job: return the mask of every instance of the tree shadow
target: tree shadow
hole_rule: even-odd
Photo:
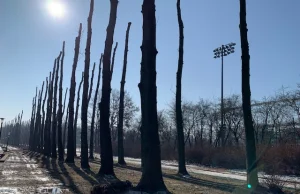
[[[202,180],[194,177],[190,177],[192,176],[186,178],[179,175],[173,174],[169,174],[163,173],[163,177],[165,178],[169,178],[175,180],[182,181],[188,183],[212,188],[224,191],[232,192],[236,190],[236,187],[230,184],[213,182],[214,181]],[[132,170],[141,172],[143,170],[139,167],[129,166],[130,165],[124,166],[115,164],[114,166],[117,168],[120,168]]]
[[[88,181],[92,185],[98,184],[99,182],[97,180],[97,176],[96,178],[95,173],[90,170],[84,169],[82,169],[78,167],[74,164],[68,163],[64,163],[67,165],[71,168],[79,175],[84,179]],[[63,165],[62,163],[61,165]]]

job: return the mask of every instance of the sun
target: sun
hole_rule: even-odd
[[[65,9],[64,5],[60,2],[56,0],[53,0],[49,1],[49,2],[47,6],[49,12],[53,17],[58,18],[63,18],[65,14]]]

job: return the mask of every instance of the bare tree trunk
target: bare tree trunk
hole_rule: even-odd
[[[77,124],[78,116],[79,108],[80,96],[80,92],[83,81],[84,76],[84,72],[82,72],[82,78],[79,84],[79,85],[77,93],[77,97],[76,108],[74,122],[74,145],[75,147],[74,152],[74,156],[76,156],[76,152],[77,144],[76,142],[77,138]]]
[[[49,121],[49,119],[51,116],[50,102],[51,100],[51,88],[52,78],[52,74],[50,71],[49,77],[48,94],[47,105],[47,109],[45,122],[44,133],[44,154],[45,156],[49,156],[49,152],[47,151],[49,151],[48,146],[49,148],[49,135],[48,137],[49,132],[48,132],[50,128],[49,126],[50,124],[48,123],[52,121]]]
[[[131,22],[129,22],[127,28],[125,42],[124,56],[123,65],[123,69],[121,82],[120,91],[119,112],[118,125],[118,163],[122,165],[126,165],[126,163],[124,159],[124,154],[123,135],[123,131],[124,103],[124,97],[125,93],[124,91],[126,74],[127,64],[128,46],[129,32],[131,24]]]
[[[37,110],[37,114],[35,126],[35,133],[34,138],[35,136],[35,141],[37,142],[37,146],[35,150],[36,151],[40,151],[41,145],[40,133],[41,129],[41,108],[42,98],[44,87],[44,82],[43,82],[41,91],[39,93],[38,103]]]
[[[113,54],[112,59],[110,73],[111,71],[110,80],[111,82],[113,74],[114,66],[115,56],[118,45],[118,42],[116,42],[113,52]]]
[[[242,106],[243,108],[244,120],[246,140],[246,145],[247,167],[247,183],[251,185],[255,189],[258,185],[257,163],[256,158],[256,151],[254,131],[252,118],[251,107],[251,100],[250,77],[250,62],[249,47],[247,34],[248,28],[247,30],[246,13],[246,0],[240,0],[240,35],[241,39],[242,61],[242,94],[243,102]]]
[[[85,53],[85,59],[84,74],[83,91],[82,95],[81,114],[81,168],[85,169],[89,169],[88,150],[87,129],[88,126],[87,121],[88,102],[89,96],[88,92],[89,88],[89,77],[90,57],[91,38],[92,36],[92,19],[94,7],[94,0],[90,0],[90,9],[88,19],[87,35],[87,39]]]
[[[155,0],[144,0],[142,5],[143,23],[143,39],[141,49],[142,53],[141,70],[141,76],[139,86],[141,101],[142,127],[141,125],[141,139],[142,161],[143,164],[142,169],[142,176],[136,188],[136,189],[144,192],[153,193],[159,191],[165,191],[167,190],[162,177],[160,143],[158,129],[157,105],[156,72],[156,57],[157,53],[156,44],[156,28],[155,5]]]
[[[184,28],[182,19],[181,15],[180,0],[177,0],[177,12],[179,28],[179,49],[178,68],[176,80],[177,84],[176,91],[176,122],[177,126],[178,146],[178,174],[183,175],[187,175],[188,173],[186,169],[185,162],[185,150],[184,135],[183,126],[182,109],[181,100],[182,102],[181,95],[182,87],[181,82],[182,78],[183,60],[183,56],[184,48],[183,50],[184,40],[184,35],[183,28]]]
[[[63,65],[65,53],[65,41],[63,41],[62,53],[61,64],[60,74],[59,91],[59,95],[58,110],[58,114],[57,112],[58,117],[57,119],[58,123],[57,128],[58,126],[58,131],[57,129],[58,135],[57,133],[58,149],[59,161],[63,161],[64,159],[64,149],[62,143],[62,128],[63,110],[62,112],[63,106],[62,108],[63,89],[62,85],[63,81]]]
[[[65,120],[65,123],[63,137],[63,148],[65,151],[66,145],[66,134],[68,125],[69,107],[67,107],[67,112]]]
[[[90,101],[92,93],[93,86],[94,74],[96,63],[94,63],[92,71],[92,73],[90,81],[89,91],[88,98],[88,103]]]
[[[80,45],[80,41],[82,28],[82,24],[80,23],[78,34],[78,35],[75,40],[75,49],[72,71],[70,87],[69,97],[68,114],[69,112],[68,119],[68,132],[67,151],[67,157],[65,161],[68,163],[74,163],[74,138],[73,129],[74,109],[74,100],[75,96],[76,80],[75,75],[78,61]]]
[[[43,153],[44,151],[44,139],[45,123],[45,108],[44,110],[45,106],[46,99],[48,92],[48,76],[46,79],[46,89],[43,101],[42,110],[42,115],[43,113],[42,120],[42,125],[40,134],[41,144],[40,153]],[[49,79],[51,79],[50,77],[52,76],[50,76]]]
[[[36,93],[34,99],[33,97],[32,106],[31,122],[30,125],[30,133],[29,144],[30,150],[34,150],[35,145],[34,132],[35,117],[36,111],[36,105],[37,91],[37,87],[36,89]]]
[[[111,63],[110,63],[113,39],[116,21],[117,13],[118,0],[110,0],[111,7],[110,8],[110,13],[109,22],[107,27],[107,31],[103,59],[103,72],[102,91],[100,107],[100,136],[101,158],[101,167],[98,174],[103,175],[114,175],[113,164],[113,159],[111,139],[111,132],[109,126],[109,119],[110,103],[111,81],[111,74],[112,76],[111,67]]]
[[[57,145],[57,139],[56,135],[57,125],[57,91],[58,82],[59,74],[58,76],[59,70],[59,66],[60,58],[62,54],[62,52],[61,51],[57,59],[57,64],[56,68],[55,77],[54,91],[53,93],[54,95],[53,100],[54,98],[53,109],[53,113],[52,130],[52,145],[51,143],[52,149],[52,153],[51,157],[53,158],[57,158],[57,153],[56,149]]]
[[[100,84],[101,72],[101,67],[103,56],[103,54],[101,54],[101,56],[99,64],[99,69],[97,83],[94,98],[92,114],[91,128],[90,141],[90,154],[89,158],[92,159],[94,159],[94,154],[93,156],[94,150],[94,129],[95,121],[95,117],[97,102],[98,93]]]

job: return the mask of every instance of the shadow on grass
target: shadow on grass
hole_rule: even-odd
[[[182,181],[188,183],[194,184],[196,185],[208,187],[224,191],[232,192],[236,191],[236,189],[238,188],[233,185],[224,183],[220,183],[206,180],[202,180],[191,176],[187,178],[174,174],[169,174],[163,173],[163,177],[165,178],[169,178],[175,180]],[[120,168],[132,170],[141,172],[142,171],[140,167],[136,167],[128,165],[127,166],[116,164],[113,165],[117,168]],[[93,161],[93,163],[95,163],[99,164],[99,161]]]

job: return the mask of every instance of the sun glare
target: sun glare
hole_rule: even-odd
[[[65,12],[65,8],[63,4],[60,2],[56,0],[52,0],[48,3],[47,7],[49,12],[52,16],[56,18],[60,18],[64,17]]]

